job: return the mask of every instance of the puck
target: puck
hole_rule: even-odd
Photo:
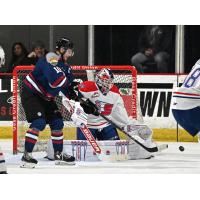
[[[180,151],[184,151],[185,150],[183,146],[179,146],[179,149]]]

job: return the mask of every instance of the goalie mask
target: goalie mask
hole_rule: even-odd
[[[105,95],[109,92],[113,85],[113,82],[114,78],[113,74],[110,69],[103,69],[101,70],[96,74],[95,81],[99,89],[102,93],[104,95]]]
[[[74,54],[73,48],[74,46],[73,41],[72,43],[69,39],[65,38],[60,38],[56,43],[56,49],[59,51],[61,55],[65,54],[66,51],[70,51],[71,53],[71,58]]]
[[[0,67],[2,67],[5,63],[5,53],[2,47],[0,45]]]

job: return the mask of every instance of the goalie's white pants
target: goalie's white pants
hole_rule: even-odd
[[[0,149],[0,172],[6,172],[7,171],[4,155],[3,157],[3,152],[1,150],[1,146]]]
[[[140,146],[133,141],[121,140],[112,140],[108,141],[98,141],[98,143],[103,152],[108,155],[119,155],[120,158],[125,159],[145,159],[151,157],[151,153],[150,153],[145,150]],[[99,161],[98,156],[96,156],[91,146],[87,140],[64,140],[63,151],[64,152],[68,154],[73,155],[76,159],[76,161]],[[54,159],[54,152],[51,140],[48,141],[47,152],[47,157],[50,159]]]

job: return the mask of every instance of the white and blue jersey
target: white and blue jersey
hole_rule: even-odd
[[[24,81],[24,85],[32,92],[37,94],[43,98],[47,100],[52,100],[61,92],[66,96],[68,97],[68,92],[69,94],[68,88],[73,80],[74,79],[71,70],[70,66],[68,66],[62,61],[58,61],[57,65],[53,65],[48,62],[46,57],[44,58],[40,58],[36,64],[34,70],[26,76],[26,77]]]
[[[186,110],[194,108],[200,106],[200,60],[198,60],[193,67],[191,71],[188,75],[184,81],[184,82],[181,87],[176,88],[176,89],[177,90],[173,91],[172,104],[172,109],[182,110]]]
[[[173,91],[172,104],[172,112],[174,117],[178,124],[182,126],[190,135],[195,136],[200,130],[200,123],[199,119],[200,113],[200,60],[198,60],[193,67],[191,71],[186,78],[183,83],[182,86]]]

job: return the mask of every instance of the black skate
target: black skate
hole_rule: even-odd
[[[0,174],[7,174],[7,172],[5,171],[1,171]]]
[[[23,168],[35,168],[35,165],[39,162],[37,160],[33,158],[31,153],[25,152],[24,153],[22,159],[21,159],[23,163],[22,164],[20,167]]]
[[[58,165],[75,165],[75,157],[72,156],[61,152],[56,152],[54,155],[55,160],[55,164]]]

